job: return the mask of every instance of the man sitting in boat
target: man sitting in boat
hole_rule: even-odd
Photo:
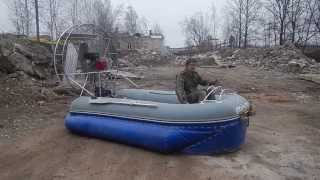
[[[205,98],[206,94],[206,92],[207,91],[198,89],[198,85],[206,86],[209,85],[214,85],[217,83],[217,79],[216,81],[209,81],[202,79],[200,75],[195,71],[197,64],[197,62],[193,59],[188,59],[185,64],[185,69],[177,75],[176,82],[176,93],[181,104],[191,103],[190,104],[198,103]]]

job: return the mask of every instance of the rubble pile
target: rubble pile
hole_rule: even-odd
[[[255,67],[266,70],[275,70],[288,73],[304,74],[307,73],[320,73],[320,64],[313,59],[311,59],[306,56],[298,49],[293,46],[290,46],[279,46],[271,48],[258,48],[240,49],[234,50],[228,57],[224,54],[222,59],[224,62],[231,63],[234,65],[242,64],[252,66],[250,67]]]
[[[192,59],[196,60],[199,64],[200,65],[217,65],[217,61],[216,63],[217,58],[216,54],[213,52],[207,52],[207,53],[192,55],[194,56],[176,56],[174,62],[175,65],[184,65],[187,59]]]
[[[163,56],[159,53],[154,51],[142,49],[140,49],[138,50],[132,51],[127,55],[118,59],[119,67],[132,67],[144,65],[145,66],[155,66],[167,64],[169,62],[169,58],[167,56]]]
[[[50,85],[46,82],[42,81],[32,78],[23,71],[17,71],[6,76],[0,77],[0,84],[1,82],[0,91],[0,108],[10,108],[21,105],[28,107],[38,105],[43,105],[44,103],[53,101],[54,99],[58,97],[56,93],[53,92],[52,88],[55,84]]]
[[[34,77],[38,79],[45,79],[49,76],[51,67],[50,68],[50,64],[52,59],[52,54],[49,47],[36,43],[35,43],[30,40],[23,38],[18,38],[17,36],[9,34],[2,34],[0,41],[0,72],[3,74],[11,74],[16,72],[21,71],[25,73],[30,76]]]

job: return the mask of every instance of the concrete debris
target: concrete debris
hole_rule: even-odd
[[[210,52],[202,54],[198,54],[191,56],[177,56],[174,61],[174,64],[177,65],[184,65],[187,60],[189,59],[193,59],[197,61],[199,65],[218,65],[219,59],[217,55],[213,52]]]
[[[143,76],[139,76],[134,74],[130,72],[120,71],[116,70],[112,70],[110,71],[111,75],[121,78],[121,77],[135,79],[141,79],[145,78]]]
[[[1,49],[1,53],[0,53],[3,57],[7,57],[11,55],[13,52],[7,49],[3,48],[2,49],[0,48]],[[0,47],[1,47],[1,46],[0,45]]]
[[[10,62],[8,59],[8,57],[3,55],[1,52],[1,46],[0,49],[0,72],[2,72],[4,74],[9,74],[14,72],[15,70],[15,66],[11,63]]]
[[[44,87],[42,82],[34,79],[27,75],[22,71],[18,71],[8,75],[4,78],[0,78],[0,84],[3,84],[0,87],[0,107],[14,107],[18,105],[29,106],[33,105],[37,105],[39,101],[52,102],[58,95],[50,88]]]
[[[39,101],[37,102],[39,106],[43,106],[45,103],[45,101]]]
[[[302,71],[306,66],[307,68],[308,62],[306,60],[302,59],[294,59],[296,60],[292,60],[288,62],[288,72],[297,73],[302,73]]]
[[[310,81],[315,83],[320,84],[320,74],[302,74],[304,75],[300,75],[300,78],[304,80]]]
[[[31,45],[31,43],[26,46],[19,44],[15,43],[17,44],[14,44],[15,52],[17,52],[23,55],[32,61],[33,63],[38,64],[49,64],[52,58],[52,53],[45,47],[38,44],[32,43]]]
[[[119,58],[118,61],[118,66],[119,68],[130,67],[134,67],[135,65],[130,62],[129,61],[125,59]]]
[[[51,90],[55,93],[59,95],[77,96],[78,95],[81,93],[81,89],[79,87],[75,86],[73,87],[69,85],[60,85],[55,87]]]
[[[156,52],[150,50],[142,49],[138,49],[140,50],[131,51],[126,55],[120,58],[118,62],[119,63],[119,67],[131,67],[143,65],[146,66],[156,66],[161,65],[168,64],[170,59],[168,56],[163,56],[160,54]]]
[[[223,57],[222,60],[226,63],[235,65],[242,64],[261,69],[266,70],[274,70],[287,73],[303,74],[308,73],[320,73],[320,64],[313,59],[311,59],[306,56],[298,49],[293,46],[279,46],[271,48],[259,48],[239,49],[232,52],[231,50],[223,52],[217,52]]]
[[[8,60],[11,65],[15,68],[13,71],[18,70],[23,71],[28,74],[30,75],[34,75],[35,73],[33,69],[32,62],[27,58],[23,55],[18,53],[14,53],[8,57]]]
[[[0,39],[0,72],[6,74],[10,74],[14,73],[18,71],[22,71],[29,75],[29,76],[34,77],[38,79],[46,79],[50,74],[51,68],[50,64],[52,60],[52,54],[49,47],[35,43],[34,43],[27,39],[20,39],[13,36],[8,36],[7,39]]]
[[[142,71],[144,70],[146,70],[150,69],[146,66],[142,65],[138,66],[134,69]]]

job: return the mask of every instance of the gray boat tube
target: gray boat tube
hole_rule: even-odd
[[[234,120],[239,118],[241,113],[248,110],[250,105],[246,99],[235,93],[223,94],[219,100],[208,100],[198,104],[179,104],[176,95],[173,91],[158,91],[134,89],[123,89],[116,94],[122,98],[114,98],[100,97],[96,99],[93,99],[89,97],[80,97],[73,101],[70,110],[71,113],[89,114],[133,119],[152,122],[173,123],[208,123]]]

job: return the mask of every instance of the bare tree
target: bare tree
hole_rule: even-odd
[[[248,41],[249,31],[254,22],[256,22],[258,18],[258,14],[261,6],[261,4],[259,0],[245,0],[244,6],[245,12],[244,11],[245,16],[244,19],[245,23],[244,28],[245,29],[244,36],[244,48],[246,48],[248,44]]]
[[[232,36],[234,36],[239,47],[247,47],[251,39],[255,40],[257,44],[268,46],[278,44],[283,45],[288,39],[293,43],[299,43],[306,46],[309,43],[316,43],[319,38],[320,40],[320,1],[318,0],[261,0],[229,0],[227,5],[224,10],[226,18],[223,28],[223,33],[225,40]],[[259,15],[263,13],[263,17]]]
[[[232,36],[234,37],[238,37],[237,34],[236,24],[234,16],[232,12],[230,13],[228,5],[223,7],[224,17],[224,21],[223,25],[222,30],[223,39],[228,39]]]
[[[238,47],[242,47],[242,45],[245,49],[248,45],[249,38],[251,34],[255,34],[253,28],[259,17],[260,8],[262,3],[258,0],[231,0],[227,3],[229,7],[226,15],[231,17],[232,21],[232,28],[234,32],[233,32],[237,37],[236,39],[238,43]]]
[[[11,16],[11,18],[16,29],[16,33],[19,34],[23,34],[25,33],[24,29],[24,25],[23,14],[21,8],[22,5],[20,0],[16,0],[12,2],[13,3],[9,5],[10,8],[13,12],[13,16]]]
[[[137,13],[133,7],[128,5],[127,10],[125,14],[125,23],[124,21],[125,25],[126,31],[130,33],[131,34],[137,33],[139,29],[138,22],[138,18],[139,18]]]
[[[237,46],[241,47],[242,37],[242,28],[243,20],[242,20],[244,9],[244,0],[235,0],[236,7],[238,10],[238,15],[239,19],[238,20],[239,24],[238,29],[238,37],[239,37],[238,41],[239,45]]]
[[[266,19],[262,19],[264,28],[263,32],[264,44],[265,47],[270,47],[272,44],[273,40],[274,26],[273,22],[270,21]]]
[[[43,6],[41,7],[45,9],[41,12],[42,14],[42,16],[40,17],[44,18],[44,22],[47,30],[49,31],[50,35],[50,36],[54,41],[57,37],[59,32],[58,29],[58,23],[59,13],[61,9],[61,1],[57,0],[46,0],[41,2],[41,3],[46,5],[48,6]]]
[[[227,7],[225,8],[227,11],[227,16],[230,16],[231,22],[227,22],[232,30],[234,35],[236,35],[236,39],[238,43],[238,47],[241,47],[242,44],[243,28],[245,14],[245,0],[231,0],[227,1]]]
[[[11,11],[11,18],[10,18],[14,25],[16,30],[16,33],[21,34],[23,34],[29,36],[31,32],[32,22],[32,11],[33,7],[30,1],[31,0],[14,0],[12,1],[8,1],[7,4],[8,7]]]
[[[317,0],[306,0],[304,4],[304,17],[303,22],[302,29],[299,35],[300,44],[301,44],[305,47],[311,39],[315,37],[319,33],[316,31],[316,27],[314,19],[316,15],[317,11],[317,6],[316,6],[318,2]]]
[[[72,25],[80,24],[79,23],[79,0],[72,0],[70,1],[71,5],[70,13]]]
[[[289,10],[289,18],[291,30],[291,41],[293,44],[296,40],[296,37],[297,31],[300,25],[300,19],[303,14],[304,9],[303,6],[303,1],[301,0],[291,0],[291,4]]]
[[[35,0],[35,13],[36,27],[36,33],[37,41],[40,42],[40,28],[39,13],[39,9],[38,0]]]
[[[97,30],[104,33],[104,34],[108,34],[113,32],[117,23],[119,15],[121,14],[121,7],[113,8],[113,6],[111,4],[110,0],[103,0],[105,1],[99,0],[95,0],[93,7],[95,11],[94,23],[96,26]]]
[[[217,38],[217,12],[216,7],[214,3],[213,2],[210,8],[210,12],[211,24],[210,26],[212,27],[212,33],[214,38]]]
[[[280,45],[283,45],[285,41],[287,27],[288,21],[290,4],[290,0],[268,0],[268,5],[266,6],[269,11],[273,16],[275,20],[279,23],[280,28],[279,29],[279,36],[280,40],[279,41]]]
[[[163,31],[160,25],[161,24],[155,23],[152,28],[152,32],[156,34],[162,34],[163,36]]]
[[[24,0],[24,6],[25,6],[24,10],[25,20],[26,18],[25,23],[26,35],[29,36],[30,34],[30,26],[31,22],[30,17],[31,12],[30,14],[30,7],[29,9],[30,4],[29,0]]]
[[[139,26],[139,31],[143,34],[147,34],[151,28],[150,25],[150,24],[147,18],[143,17],[142,17],[140,18],[139,19],[139,24],[138,22]]]
[[[85,23],[94,24],[96,27],[97,31],[102,32],[100,33],[108,34],[114,31],[115,27],[119,25],[119,18],[122,13],[122,4],[116,7],[112,7],[111,0],[71,0],[65,3],[61,3],[64,1],[58,0],[44,0],[49,1],[47,11],[45,12],[47,15],[46,24],[49,27],[55,27],[57,34],[67,27],[71,25],[77,25]]]
[[[77,5],[79,10],[81,13],[78,13],[78,19],[79,23],[93,23],[95,20],[95,14],[94,3],[98,0],[78,0],[78,1]],[[103,3],[101,0],[100,1]],[[73,9],[72,7],[71,9]]]
[[[316,28],[319,34],[320,32],[320,1],[316,1],[315,6],[315,14],[313,20]]]
[[[186,38],[186,42],[188,42],[188,44],[192,44],[198,46],[199,46],[208,41],[208,37],[210,37],[210,23],[208,19],[208,17],[206,17],[204,13],[200,12],[197,13],[190,17],[186,17],[184,21],[181,24],[181,26]]]

